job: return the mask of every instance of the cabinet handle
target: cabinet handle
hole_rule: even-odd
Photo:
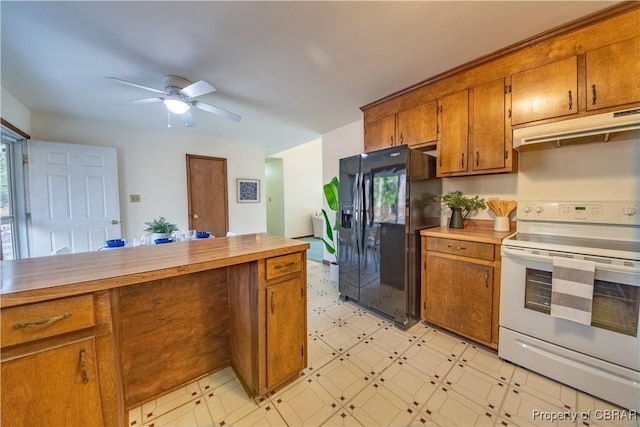
[[[512,110],[510,107],[508,110],[508,118],[511,118],[512,116]]]
[[[572,110],[573,103],[572,96],[572,92],[570,89],[568,93],[569,101],[569,110]]]
[[[401,132],[399,140],[400,144],[400,145],[404,144],[403,139],[403,135]]]
[[[596,86],[594,83],[592,86],[592,105],[596,105]]]
[[[462,153],[461,158],[461,167],[464,168],[464,153]]]
[[[274,268],[278,270],[281,269],[285,269],[290,267],[294,265],[296,263],[292,262],[290,262],[286,264],[279,264],[274,267]]]
[[[456,247],[449,245],[448,244],[448,248],[454,250],[466,250],[466,247],[458,246],[454,246]]]
[[[87,371],[86,354],[85,350],[81,350],[79,356],[79,360],[80,370],[82,381],[83,384],[87,384],[89,381],[88,373]]]
[[[271,295],[271,313],[274,314],[275,312],[276,303],[275,300],[275,295],[273,292]]]
[[[16,323],[12,325],[12,330],[17,330],[26,328],[39,327],[46,327],[61,320],[67,319],[67,318],[71,317],[71,313],[65,312],[58,316],[51,317],[51,318],[25,322],[23,323]]]
[[[390,145],[393,146],[394,146],[394,138],[392,134],[390,137]]]
[[[479,151],[477,151],[476,154],[476,166],[479,166]]]
[[[489,283],[488,278],[489,280],[489,274],[488,270],[485,270],[485,276],[484,274],[485,282],[485,287],[487,288],[489,287]]]

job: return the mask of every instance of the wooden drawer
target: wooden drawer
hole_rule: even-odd
[[[266,259],[266,280],[270,280],[279,277],[292,273],[301,271],[301,259],[300,252],[288,255],[280,256]]]
[[[428,237],[427,240],[427,250],[430,251],[438,252],[490,261],[494,261],[494,245],[490,243],[484,243],[461,240],[440,238]]]
[[[93,296],[90,294],[78,296],[22,306],[3,309],[1,315],[1,346],[3,347],[36,340],[94,326]]]

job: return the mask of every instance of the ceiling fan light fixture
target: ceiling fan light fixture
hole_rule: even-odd
[[[177,99],[166,99],[163,101],[169,111],[179,115],[183,114],[189,110],[189,105],[185,102],[181,100]]]

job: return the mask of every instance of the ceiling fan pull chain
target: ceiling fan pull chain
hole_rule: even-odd
[[[171,119],[171,114],[169,110],[167,108],[167,114],[168,124],[168,128],[171,128],[170,117]]]

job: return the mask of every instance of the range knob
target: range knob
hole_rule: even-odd
[[[542,213],[544,209],[542,206],[537,206],[535,210],[537,214],[538,213]]]
[[[634,206],[626,206],[625,208],[624,206],[623,213],[626,215],[630,217],[636,215],[637,213],[637,208]]]
[[[530,213],[532,209],[530,205],[529,207],[528,205],[524,207],[524,212],[526,213]]]

